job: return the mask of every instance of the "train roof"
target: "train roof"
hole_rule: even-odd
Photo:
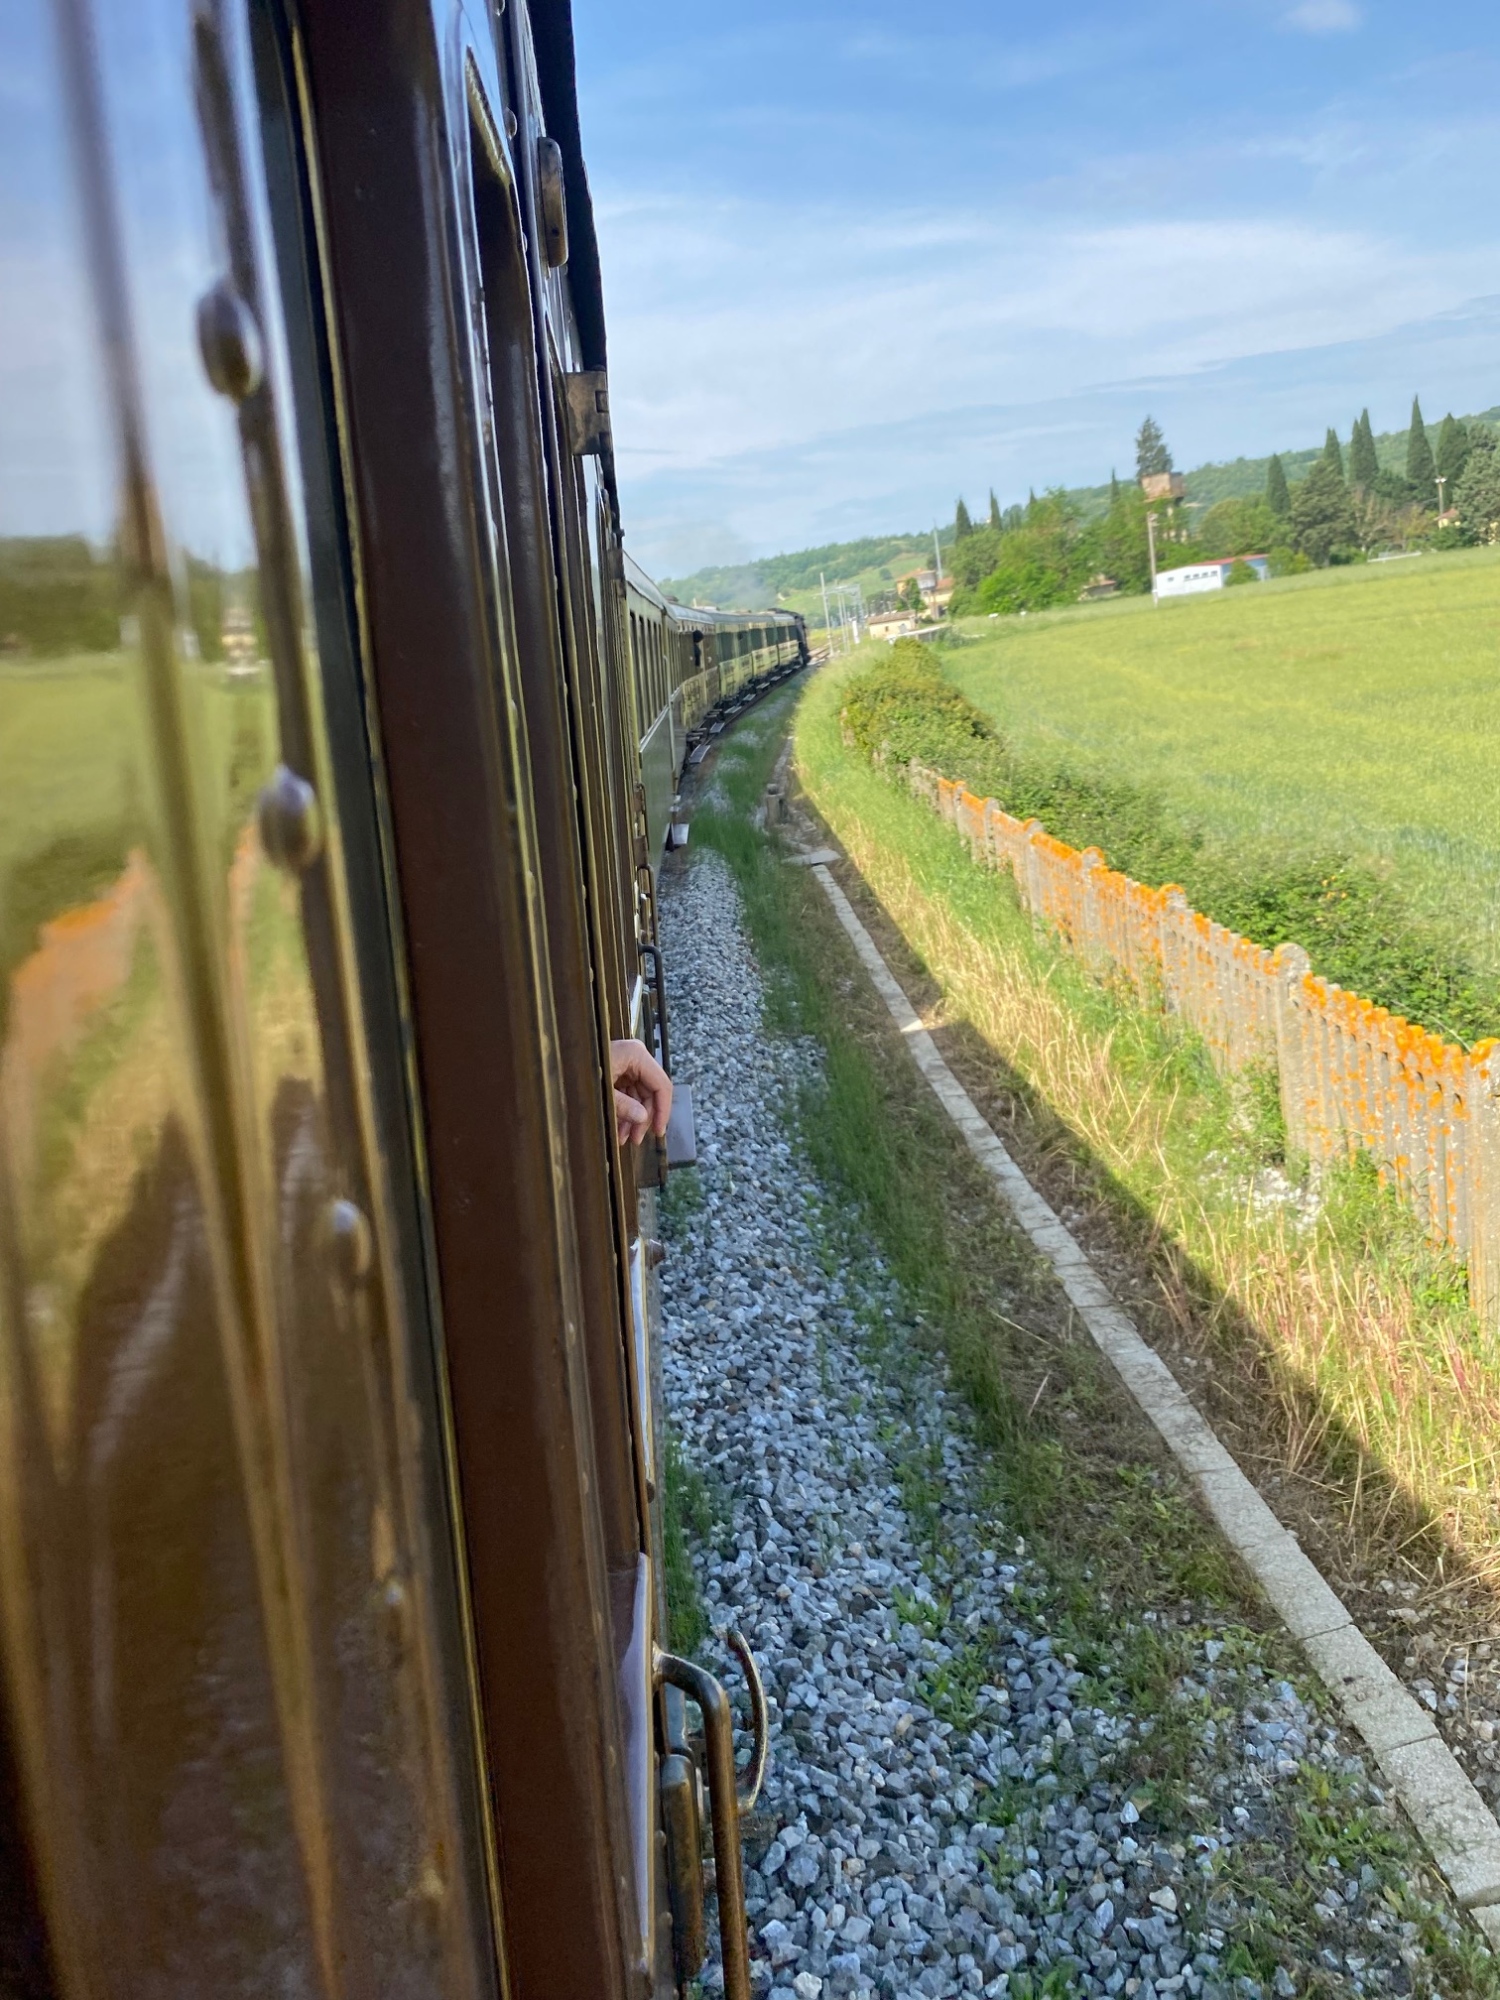
[[[798,623],[798,614],[774,606],[752,611],[732,611],[711,607],[685,605],[667,598],[659,587],[627,552],[624,557],[625,575],[630,586],[675,619],[700,626],[718,624],[738,626],[775,622]]]

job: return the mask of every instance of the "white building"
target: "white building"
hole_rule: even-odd
[[[1265,556],[1253,555],[1189,565],[1157,572],[1154,595],[1158,598],[1180,596],[1222,589],[1235,562],[1243,562],[1254,571],[1258,580],[1263,581],[1269,577],[1269,561]]]

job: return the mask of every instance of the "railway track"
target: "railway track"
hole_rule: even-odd
[[[694,1084],[699,1150],[697,1198],[674,1201],[664,1282],[667,1404],[686,1459],[709,1490],[711,1520],[694,1553],[707,1611],[715,1627],[742,1625],[764,1669],[773,1714],[771,1772],[747,1844],[747,1892],[758,1993],[780,2000],[954,1995],[1460,1993],[1475,1945],[1434,1879],[1425,1883],[1414,1840],[1316,1685],[1298,1675],[1278,1634],[1253,1630],[1234,1603],[1140,1606],[1121,1622],[1124,1651],[1169,1644],[1175,1672],[1149,1692],[1071,1651],[1077,1626],[1045,1547],[1024,1545],[986,1492],[985,1455],[970,1415],[859,1223],[807,1167],[797,1123],[799,1090],[819,1078],[819,1048],[766,1031],[759,968],[728,867],[710,851],[674,871],[663,898],[679,1072]],[[1166,1735],[1177,1745],[1171,1782],[1142,1783]],[[742,733],[763,738],[778,722],[766,714]]]

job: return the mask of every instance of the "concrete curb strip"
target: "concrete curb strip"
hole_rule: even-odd
[[[847,898],[815,855],[811,866],[922,1073],[981,1164],[990,1172],[1023,1230],[1048,1261],[1091,1336],[1200,1492],[1212,1515],[1378,1763],[1463,1908],[1471,1910],[1492,1945],[1500,1945],[1500,1827],[1437,1731],[1433,1718],[1416,1702],[1359,1630],[1345,1606],[1238,1466],[1166,1365],[1112,1299],[1078,1243],[1013,1160],[946,1064]]]

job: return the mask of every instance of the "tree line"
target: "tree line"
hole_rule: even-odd
[[[1217,501],[1195,523],[1183,501],[1169,496],[1147,502],[1140,479],[1173,472],[1172,455],[1160,426],[1148,415],[1136,437],[1136,480],[1125,484],[1112,474],[1104,514],[1088,521],[1074,498],[1058,488],[1002,510],[991,490],[987,519],[976,524],[962,498],[957,505],[952,539],[953,614],[1027,611],[1073,601],[1093,582],[1111,582],[1127,594],[1150,590],[1147,509],[1157,516],[1159,567],[1263,554],[1276,574],[1365,560],[1381,550],[1475,545],[1500,540],[1500,438],[1488,427],[1445,416],[1433,443],[1415,397],[1407,433],[1404,471],[1379,462],[1368,409],[1353,422],[1347,449],[1330,426],[1323,450],[1301,481],[1289,481],[1280,455],[1272,455],[1262,494]],[[1232,571],[1230,581],[1252,581],[1253,570]]]

